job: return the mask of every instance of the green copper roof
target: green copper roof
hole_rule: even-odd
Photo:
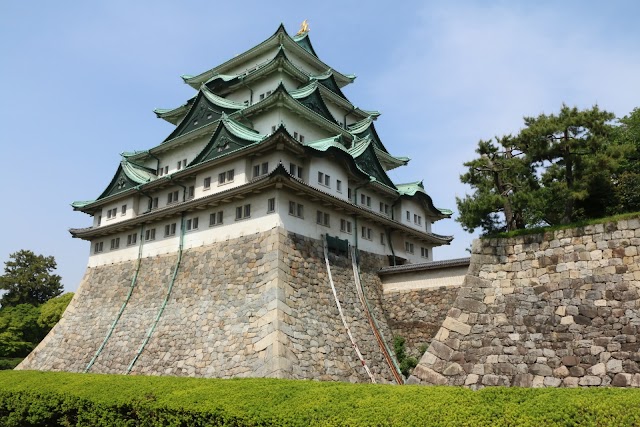
[[[308,142],[303,145],[316,149],[320,151],[325,151],[331,147],[337,148],[346,153],[349,154],[347,150],[344,146],[342,142],[342,135],[336,135],[336,136],[318,140]]]
[[[386,148],[380,139],[373,123],[374,117],[370,116],[349,126],[349,129],[352,134],[360,138],[370,138],[373,142],[376,154],[379,160],[387,171],[406,164],[411,160],[407,157],[400,157],[391,155]]]
[[[309,41],[302,41],[302,45],[292,38],[286,31],[282,23],[273,35],[261,43],[242,53],[234,57],[220,65],[195,76],[191,75],[182,75],[184,82],[197,88],[201,84],[219,74],[224,74],[230,69],[252,59],[268,50],[276,47],[282,45],[294,52],[299,56],[305,59],[319,69],[328,69],[330,67],[319,59],[314,52],[307,49],[311,46]],[[355,77],[352,75],[347,75],[334,71],[339,84],[345,85],[351,82]]]
[[[394,190],[396,187],[386,173],[379,161],[375,153],[373,144],[370,138],[362,139],[357,139],[359,138],[353,140],[353,145],[348,151],[354,158],[359,167],[379,182]]]
[[[311,43],[310,39],[308,35],[308,32],[305,32],[301,34],[297,34],[292,37],[295,42],[304,49],[313,55],[317,57],[318,57]]]
[[[232,113],[246,107],[242,104],[230,101],[215,94],[203,85],[188,111],[173,132],[165,139],[163,144],[180,136],[213,123],[221,117],[223,113]]]
[[[338,123],[328,108],[324,100],[318,90],[318,82],[313,82],[302,88],[290,91],[289,93],[293,98],[297,100],[308,108],[314,111],[328,120],[334,123]]]
[[[231,119],[223,113],[211,138],[207,144],[189,165],[189,167],[194,165],[225,156],[231,153],[264,140],[267,136],[261,134],[238,123]]]
[[[96,201],[94,200],[89,200],[87,201],[75,201],[71,203],[71,206],[75,209],[80,209]]]
[[[96,200],[98,200],[123,192],[140,184],[143,184],[149,182],[156,177],[155,171],[131,162],[124,158],[120,163],[117,170],[108,186]],[[79,202],[74,202],[73,206],[77,208],[84,206]]]
[[[439,213],[442,217],[446,217],[450,216],[454,213],[449,209],[437,208],[433,205],[431,197],[427,194],[424,188],[423,181],[418,181],[414,182],[400,184],[396,184],[396,188],[398,189],[398,193],[402,196],[414,197],[414,196],[418,195],[425,198],[428,206],[435,213]]]

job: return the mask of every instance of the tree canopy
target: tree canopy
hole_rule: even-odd
[[[494,141],[480,141],[476,150],[479,157],[464,164],[468,171],[461,176],[461,181],[472,186],[473,193],[457,200],[459,215],[458,220],[468,232],[480,227],[485,234],[546,225],[568,224],[572,222],[640,209],[640,110],[636,110],[614,123],[614,114],[602,110],[597,106],[583,110],[563,104],[557,114],[541,114],[536,117],[525,117],[523,129],[516,135],[496,137]]]
[[[0,276],[0,289],[5,291],[0,300],[1,307],[15,306],[22,304],[31,304],[37,306],[62,293],[63,289],[60,276],[52,273],[57,267],[54,257],[50,256],[37,255],[28,250],[21,250],[10,254],[10,260],[5,263],[4,275]]]

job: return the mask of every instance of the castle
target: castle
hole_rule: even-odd
[[[73,208],[94,218],[91,227],[70,229],[72,236],[92,242],[87,272],[64,320],[21,366],[75,371],[213,376],[270,376],[348,380],[399,379],[388,344],[392,335],[383,319],[377,270],[384,266],[431,262],[434,248],[452,241],[452,237],[432,233],[432,223],[451,216],[451,211],[434,207],[421,182],[393,183],[386,171],[408,164],[409,158],[392,155],[378,137],[374,123],[381,113],[355,107],[342,91],[356,76],[337,72],[316,55],[306,21],[296,35],[290,36],[282,25],[267,40],[214,68],[182,79],[197,92],[178,108],[155,110],[156,115],[176,127],[157,147],[125,153],[110,183],[96,199],[72,203]],[[86,309],[100,306],[99,314]],[[73,350],[65,347],[71,339]],[[374,302],[366,301],[367,291]]]
[[[92,227],[71,230],[72,235],[92,242],[88,267],[77,292],[61,320],[17,369],[60,370],[78,372],[216,377],[266,377],[361,382],[439,384],[479,388],[491,386],[555,387],[600,386],[640,387],[640,218],[523,236],[475,240],[471,258],[432,262],[433,247],[451,242],[451,238],[432,233],[430,224],[452,213],[435,207],[420,183],[393,184],[386,172],[409,161],[389,154],[373,127],[378,113],[355,108],[340,90],[356,77],[342,74],[319,61],[305,26],[292,38],[282,26],[261,44],[207,72],[182,78],[199,92],[183,106],[155,113],[177,126],[164,142],[148,150],[125,153],[112,181],[96,200],[73,203],[74,208],[93,216]],[[409,379],[402,377],[391,343],[394,336],[404,336],[410,354],[429,344]]]

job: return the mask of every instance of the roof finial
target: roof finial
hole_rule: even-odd
[[[299,31],[295,34],[297,35],[301,35],[305,34],[309,32],[309,29],[308,20],[306,19],[301,23]]]

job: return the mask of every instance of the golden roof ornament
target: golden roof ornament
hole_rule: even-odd
[[[309,29],[308,20],[305,19],[305,20],[301,23],[299,31],[295,34],[297,35],[295,36],[302,35],[309,32]]]

